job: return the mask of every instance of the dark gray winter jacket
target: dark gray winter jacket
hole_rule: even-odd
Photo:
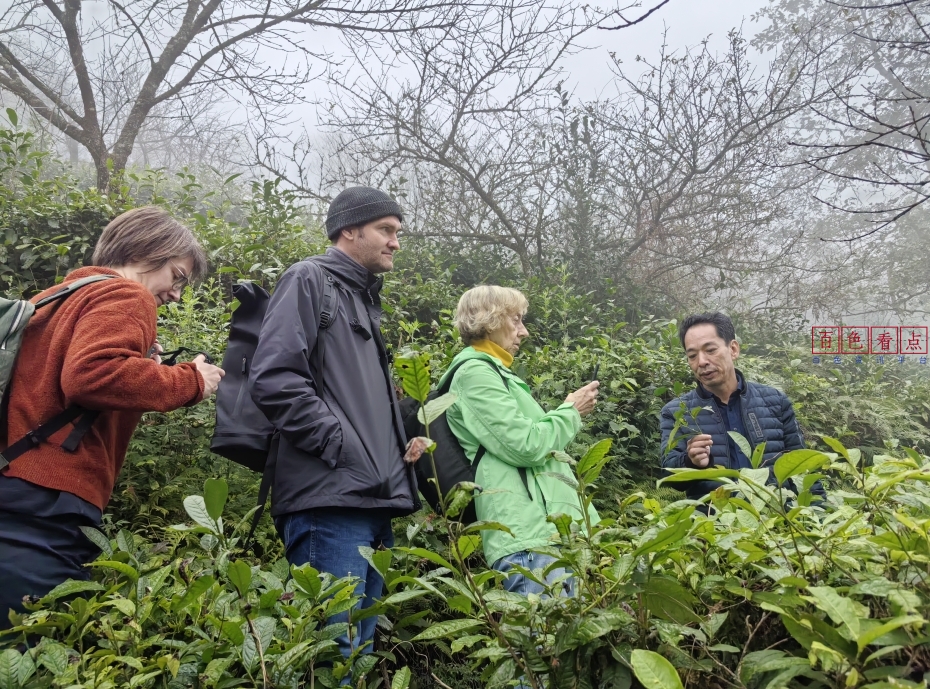
[[[726,419],[711,393],[698,384],[697,388],[666,404],[662,410],[660,419],[662,462],[663,468],[697,468],[690,462],[686,448],[687,440],[692,434],[703,433],[712,436],[711,467],[738,468],[730,461]],[[791,402],[784,393],[772,387],[747,381],[738,370],[737,375],[745,382],[740,393],[743,424],[748,434],[747,439],[753,449],[762,442],[766,443],[761,466],[771,466],[778,457],[785,452],[806,448]],[[690,425],[679,430],[677,445],[666,452],[668,441],[675,423],[675,414],[679,409],[682,400],[688,409],[710,407],[700,411],[694,423],[687,412],[684,418]],[[688,499],[698,499],[720,486],[718,481],[697,480],[682,484],[671,484],[686,491]],[[823,495],[823,490],[819,482],[811,489],[813,493]]]
[[[399,516],[419,508],[413,469],[402,460],[406,441],[389,368],[389,363],[380,334],[381,310],[379,293],[382,281],[343,252],[331,246],[325,254],[294,264],[280,278],[266,311],[249,379],[251,397],[280,433],[272,493],[272,516],[313,508],[333,507],[390,508]],[[337,288],[332,322],[324,332],[319,329],[325,275],[319,266],[324,267],[334,276]],[[320,387],[319,356],[322,343],[322,391]]]

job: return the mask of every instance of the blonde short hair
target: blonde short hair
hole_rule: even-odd
[[[517,289],[492,285],[480,285],[466,291],[461,297],[457,305],[454,322],[466,346],[485,338],[503,327],[508,319],[518,315],[522,317],[528,309],[528,302],[525,296]]]

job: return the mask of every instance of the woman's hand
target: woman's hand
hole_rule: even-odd
[[[162,360],[160,355],[164,350],[162,346],[156,341],[150,349],[148,355],[149,358],[153,360],[157,364],[161,364]]]
[[[215,393],[222,378],[226,373],[221,367],[206,363],[205,357],[202,353],[192,360],[204,381],[203,399],[205,400]]]
[[[598,393],[599,381],[592,381],[592,382],[577,390],[566,397],[565,402],[571,403],[578,411],[581,416],[585,416],[593,410],[595,405]]]

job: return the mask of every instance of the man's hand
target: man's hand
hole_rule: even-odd
[[[221,380],[226,372],[221,368],[212,364],[206,363],[205,357],[202,353],[192,360],[204,381],[203,399],[207,399],[215,393]]]
[[[416,437],[409,440],[406,447],[406,452],[403,459],[408,463],[415,463],[421,457],[423,453],[430,444],[429,438],[421,437]]]
[[[713,443],[712,436],[706,434],[702,434],[691,437],[687,444],[687,452],[689,459],[694,466],[698,468],[706,468],[710,462],[710,450]]]

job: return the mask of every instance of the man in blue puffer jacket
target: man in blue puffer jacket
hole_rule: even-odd
[[[731,319],[723,313],[713,312],[688,316],[679,326],[679,336],[690,366],[698,383],[697,388],[666,404],[661,412],[662,468],[697,468],[722,467],[736,469],[752,467],[749,459],[727,432],[736,431],[746,438],[753,449],[760,443],[765,442],[762,466],[771,466],[782,453],[805,447],[792,404],[784,393],[772,387],[747,381],[734,364],[740,351]],[[711,480],[697,480],[681,485],[690,499],[699,499],[719,486],[719,482]],[[675,415],[681,407],[683,401],[688,411],[683,416],[688,425],[679,429],[675,446],[668,448],[669,440],[676,422]],[[811,490],[816,496],[823,497],[823,489],[818,481]],[[690,413],[696,408],[701,409],[693,419]]]

